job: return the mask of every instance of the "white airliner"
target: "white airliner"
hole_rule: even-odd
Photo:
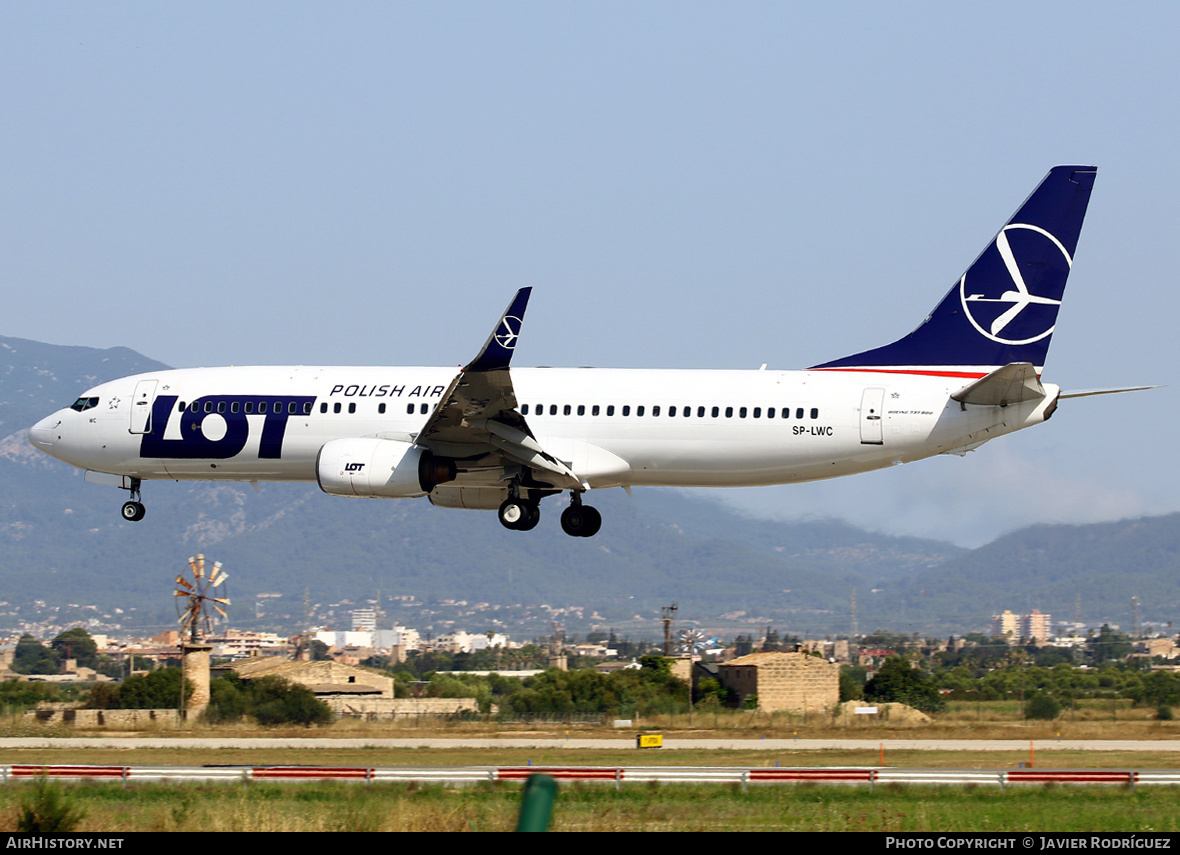
[[[540,500],[569,490],[570,504],[561,514],[561,526],[570,536],[593,536],[601,526],[601,514],[581,501],[589,489],[643,486],[729,487],[800,482],[854,474],[944,453],[964,453],[996,437],[1048,420],[1066,393],[1039,380],[1095,176],[1094,167],[1056,166],[916,331],[891,344],[801,371],[653,370],[509,368],[531,289],[519,290],[477,357],[464,368],[237,367],[159,371],[100,384],[30,429],[29,440],[39,449],[86,471],[86,480],[130,490],[122,515],[133,522],[145,516],[140,493],[142,480],[314,481],[335,496],[397,498],[426,497],[438,507],[496,510],[508,529],[529,530],[538,525]]]

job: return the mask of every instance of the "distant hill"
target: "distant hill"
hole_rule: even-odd
[[[1035,607],[1057,619],[1071,619],[1079,603],[1083,621],[1108,620],[1130,629],[1132,620],[1131,597],[1140,597],[1142,621],[1160,627],[1180,616],[1180,513],[1163,516],[1084,525],[1039,525],[1021,529],[918,575],[901,588],[896,602],[904,602],[908,609],[930,609],[952,622],[976,620],[1003,608],[1025,612]]]
[[[23,437],[26,427],[101,380],[165,367],[130,350],[59,347],[0,336],[0,574],[3,599],[14,607],[40,600],[63,611],[91,603],[126,625],[166,626],[174,622],[170,583],[187,556],[201,550],[224,562],[231,575],[234,623],[299,629],[307,599],[315,621],[340,621],[347,604],[381,596],[394,618],[443,630],[451,619],[471,630],[548,631],[549,614],[559,609],[567,631],[583,632],[592,625],[655,628],[660,606],[679,603],[679,618],[734,632],[760,632],[768,626],[808,636],[848,632],[854,588],[861,632],[880,627],[931,634],[980,630],[995,609],[1037,607],[1060,615],[1071,611],[1076,589],[1084,588],[1083,611],[1097,618],[1099,601],[1115,615],[1132,588],[1153,607],[1175,602],[1176,542],[1164,534],[1175,518],[1079,527],[1039,527],[1007,536],[971,553],[947,543],[871,533],[839,521],[780,522],[746,517],[701,491],[637,490],[633,499],[618,489],[594,495],[605,520],[601,534],[591,539],[568,538],[557,525],[558,500],[544,502],[542,524],[530,533],[505,531],[492,513],[440,510],[421,500],[352,500],[326,496],[313,484],[263,484],[257,493],[245,484],[145,483],[146,520],[124,523],[118,512],[124,493],[84,482],[80,472],[36,452]],[[17,625],[29,612],[0,605],[0,630]],[[394,608],[393,597],[414,597],[416,605]],[[465,613],[447,600],[468,602]],[[1088,593],[1102,579],[1102,594]]]

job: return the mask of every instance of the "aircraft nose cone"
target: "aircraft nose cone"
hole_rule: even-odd
[[[33,446],[44,452],[51,452],[55,442],[60,438],[56,430],[61,424],[61,419],[55,416],[50,416],[41,420],[28,430],[28,439]]]

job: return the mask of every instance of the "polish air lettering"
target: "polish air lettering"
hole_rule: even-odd
[[[415,385],[407,391],[407,385],[394,385],[384,384],[379,386],[360,384],[335,384],[327,397],[373,397],[377,398],[396,397],[416,398],[429,397],[438,398],[444,393],[446,387],[439,385]]]

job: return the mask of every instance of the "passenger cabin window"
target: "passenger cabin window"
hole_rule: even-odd
[[[320,413],[323,414],[327,413],[328,408],[328,404],[325,402],[320,404]]]
[[[804,418],[804,409],[800,407],[796,409],[795,418],[800,419]]]
[[[626,416],[630,416],[631,409],[630,405],[624,405],[622,408],[622,415],[626,417]]]
[[[420,404],[420,414],[424,415],[428,413],[428,404],[422,403],[424,404]]]
[[[615,412],[615,408],[614,405],[608,405],[606,412],[606,416],[613,416]]]
[[[348,408],[349,414],[355,414],[356,410],[356,406],[355,402],[350,402]]]
[[[337,402],[333,404],[333,413],[338,414],[340,413],[342,408],[341,403]]]
[[[819,414],[818,408],[812,408],[810,411],[810,419],[817,419]]]
[[[407,414],[414,414],[414,412],[415,408],[413,404],[409,404],[408,406],[407,404]]]
[[[521,414],[527,416],[529,413],[529,405],[524,403],[521,407]]]
[[[383,415],[386,411],[386,404],[381,402],[378,406],[378,413]]]

